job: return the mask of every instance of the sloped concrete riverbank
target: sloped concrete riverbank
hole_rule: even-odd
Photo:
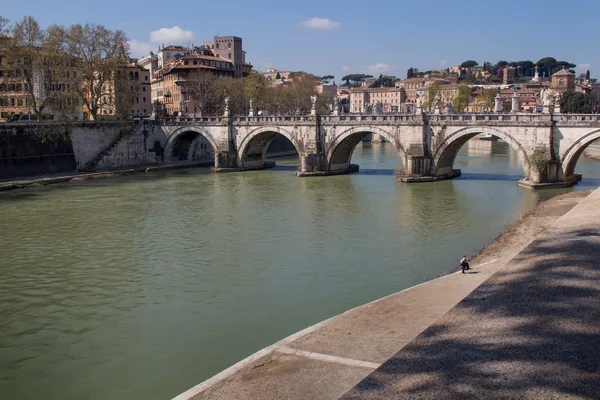
[[[377,396],[372,388],[386,388],[386,378],[393,382],[393,373],[383,372],[384,377],[376,375],[406,346],[424,331],[444,319],[457,304],[463,304],[471,293],[499,271],[503,271],[516,256],[581,201],[590,192],[573,192],[546,201],[506,231],[498,240],[486,247],[472,263],[473,270],[469,274],[454,273],[422,284],[354,309],[308,328],[256,353],[219,374],[178,396],[175,400],[192,399],[303,399],[309,398],[337,399],[362,381],[372,374],[382,385],[366,383],[348,394],[349,397]],[[395,391],[379,395],[393,398]],[[600,191],[596,190],[594,199],[600,197]]]

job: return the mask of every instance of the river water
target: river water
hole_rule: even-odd
[[[348,309],[433,278],[455,268],[462,253],[474,253],[541,200],[572,189],[533,192],[518,187],[516,183],[523,173],[516,154],[503,142],[492,143],[473,139],[464,146],[454,165],[465,173],[453,181],[408,185],[395,182],[393,172],[402,166],[391,145],[358,145],[352,160],[362,167],[358,174],[320,178],[295,178],[296,156],[277,160],[281,166],[272,170],[227,174],[209,174],[207,169],[167,171],[64,184],[0,193],[0,319],[0,399],[168,399],[281,338]],[[585,178],[574,190],[596,188],[600,183],[600,162],[582,157],[577,169]]]

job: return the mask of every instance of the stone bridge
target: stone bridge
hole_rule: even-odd
[[[460,175],[460,171],[453,168],[453,163],[460,148],[470,139],[479,134],[495,135],[508,143],[516,152],[523,166],[524,176],[519,184],[530,188],[566,186],[573,184],[580,178],[574,171],[578,158],[589,144],[600,137],[600,115],[511,113],[507,114],[419,114],[353,115],[251,116],[191,117],[168,118],[159,122],[145,121],[131,137],[143,133],[150,143],[154,143],[156,154],[162,156],[155,158],[156,163],[178,163],[180,159],[192,160],[208,154],[214,158],[214,171],[239,171],[265,168],[271,165],[264,158],[269,144],[276,135],[283,135],[295,146],[300,158],[299,176],[343,174],[356,171],[359,167],[351,164],[352,153],[359,142],[368,134],[378,135],[391,143],[398,152],[403,164],[403,172],[399,179],[405,182],[432,181],[451,178]]]

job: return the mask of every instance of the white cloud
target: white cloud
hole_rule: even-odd
[[[391,72],[394,68],[395,67],[389,64],[379,63],[378,63],[370,65],[361,67],[360,70],[362,72],[367,72],[371,74],[382,73]]]
[[[182,29],[178,26],[175,26],[171,28],[162,28],[157,30],[150,33],[150,40],[155,43],[164,43],[165,45],[174,44],[187,44],[187,42],[193,40],[194,36],[193,32],[188,30],[187,31]]]
[[[143,57],[148,55],[150,51],[154,50],[155,49],[155,45],[151,43],[141,42],[140,42],[136,40],[130,40],[129,43],[130,48],[130,52],[133,57]]]
[[[587,64],[583,63],[585,64],[578,64],[575,68],[576,73],[577,75],[581,74],[586,73],[586,71],[591,69],[591,64]]]
[[[150,42],[143,42],[135,40],[130,40],[129,42],[131,55],[135,57],[142,57],[148,55],[150,51],[156,49],[158,44],[163,44],[168,45],[173,44],[186,45],[194,39],[194,32],[187,30],[183,30],[180,26],[175,26],[171,28],[161,28],[150,33]]]
[[[341,71],[343,72],[347,72],[351,70],[351,67],[346,65],[345,65],[341,67]]]
[[[302,22],[298,23],[297,27],[310,29],[329,30],[341,27],[341,23],[325,18],[314,17]]]

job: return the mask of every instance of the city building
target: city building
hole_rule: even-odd
[[[290,77],[291,71],[283,71],[272,68],[269,68],[267,71],[262,73],[265,78],[269,81],[283,80],[287,80],[291,78]]]
[[[246,62],[246,53],[242,47],[242,39],[235,36],[215,36],[213,41],[204,42],[202,46],[185,47],[181,46],[174,46],[160,47],[156,54],[152,52],[147,56],[138,61],[138,65],[149,71],[151,92],[150,97],[153,111],[157,116],[172,115],[185,112],[197,112],[196,107],[190,106],[189,93],[186,89],[189,84],[189,75],[199,71],[208,71],[219,77],[245,77],[252,71],[252,65]]]
[[[505,67],[503,70],[503,83],[504,85],[511,84],[514,82],[515,76],[515,68],[511,67]]]
[[[400,87],[387,87],[373,88],[357,87],[359,88],[354,88],[349,91],[350,112],[355,113],[367,112],[369,107],[381,106],[381,112],[397,112],[401,111],[401,104],[406,102],[407,96],[404,88]]]
[[[215,36],[213,41],[203,42],[203,45],[211,50],[215,57],[229,60],[233,65],[234,77],[239,77],[246,76],[251,72],[252,68],[251,64],[246,63],[246,53],[242,47],[242,38],[235,36]]]
[[[563,68],[562,70],[557,72],[552,75],[551,80],[551,88],[558,91],[563,92],[571,90],[575,90],[575,75],[569,71]]]

